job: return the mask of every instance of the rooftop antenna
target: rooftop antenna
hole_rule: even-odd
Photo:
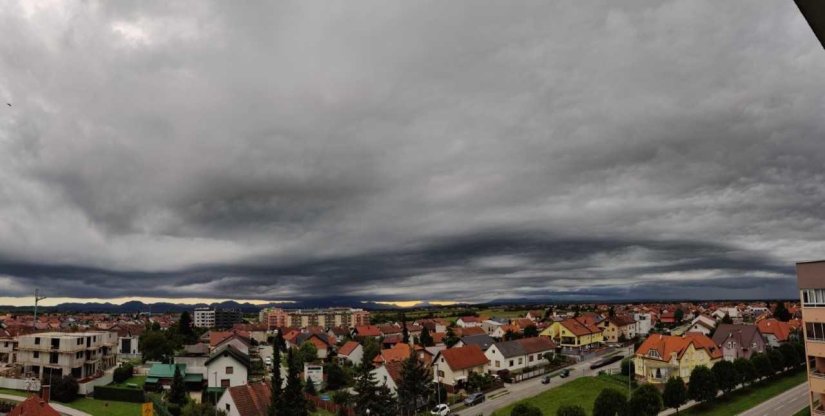
[[[36,288],[34,293],[35,297],[34,312],[34,319],[33,324],[36,329],[37,317],[37,310],[39,301],[46,299],[47,297],[43,296],[39,296],[39,289]]]

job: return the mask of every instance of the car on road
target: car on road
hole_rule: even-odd
[[[559,377],[564,378],[568,377],[570,374],[570,369],[566,369],[562,370],[559,376]]]
[[[549,384],[551,380],[551,377],[548,375],[546,375],[542,377],[541,382],[543,384]]]
[[[265,362],[267,366],[271,366],[272,365],[272,361],[271,357],[266,357],[265,360]]]
[[[624,356],[620,354],[600,360],[594,363],[590,366],[590,369],[596,369],[616,362],[621,360],[625,357]]]
[[[475,392],[477,393],[471,393],[464,401],[465,406],[470,406],[484,402],[486,398],[485,394],[480,392]]]
[[[448,405],[442,403],[437,405],[431,410],[430,414],[434,416],[445,416],[449,415],[450,411],[450,409]]]

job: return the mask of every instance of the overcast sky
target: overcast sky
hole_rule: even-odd
[[[0,11],[0,297],[25,296],[37,286],[51,296],[108,298],[141,297],[292,299],[336,296],[358,300],[445,300],[478,301],[509,298],[561,300],[796,296],[794,262],[825,257],[825,53],[792,1],[591,1],[551,5],[544,1],[377,1],[318,2],[301,0],[256,7],[251,2],[3,2]]]

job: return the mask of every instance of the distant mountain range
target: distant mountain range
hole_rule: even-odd
[[[211,307],[231,309],[239,309],[244,313],[256,313],[266,307],[281,307],[287,309],[304,309],[334,307],[345,307],[362,308],[372,310],[385,310],[396,309],[396,307],[372,302],[345,301],[333,299],[317,299],[315,300],[303,300],[295,302],[273,303],[259,305],[248,303],[241,303],[234,301],[228,301],[217,303],[181,304],[165,302],[155,303],[146,303],[139,301],[130,301],[122,304],[104,303],[64,303],[54,306],[42,306],[38,308],[40,312],[111,313],[124,313],[129,314],[145,312],[154,313],[180,313],[184,311],[191,311],[199,307]],[[0,305],[0,311],[17,312],[31,312],[34,306],[6,306]]]

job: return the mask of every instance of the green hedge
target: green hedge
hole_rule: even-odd
[[[94,390],[94,398],[98,400],[105,400],[127,402],[138,403],[142,403],[146,402],[144,391],[142,389],[132,388],[126,388],[110,386],[96,386]]]

